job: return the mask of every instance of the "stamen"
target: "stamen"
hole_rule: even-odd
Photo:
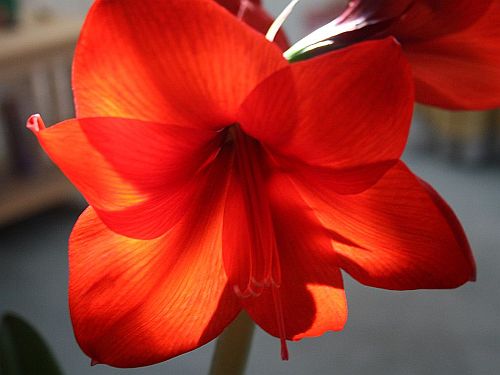
[[[257,281],[252,275],[251,280],[251,284],[259,288],[263,288],[270,287],[272,284],[272,280],[273,279],[269,280],[266,279],[261,282]]]
[[[286,333],[284,316],[279,288],[281,284],[281,271],[278,250],[267,189],[267,184],[264,167],[265,163],[263,158],[264,152],[261,145],[254,139],[243,133],[239,125],[234,125],[227,131],[235,144],[237,177],[241,178],[241,186],[245,203],[245,212],[247,216],[248,230],[252,247],[249,252],[245,275],[248,275],[248,280],[244,281],[242,289],[241,285],[234,285],[233,290],[238,297],[243,299],[260,296],[266,288],[271,288],[273,309],[281,343],[281,356],[282,360],[288,360],[288,352],[286,340]]]
[[[243,191],[249,226],[248,230],[251,237],[253,247],[250,252],[248,268],[249,269],[246,290],[241,291],[244,295],[248,294],[250,288],[255,293],[260,294],[262,287],[270,284],[273,272],[273,259],[276,246],[273,225],[266,191],[265,190],[265,180],[262,171],[260,156],[261,146],[253,139],[242,132],[237,124],[232,132],[232,136],[235,142],[237,159],[236,166],[242,179],[241,184]]]
[[[275,20],[268,30],[265,37],[271,42],[273,42],[279,30],[293,10],[293,8],[297,5],[300,0],[292,0],[288,5],[280,14]]]
[[[252,286],[247,286],[244,291],[241,291],[240,287],[238,285],[234,285],[233,288],[234,292],[237,296],[237,297],[242,299],[246,299],[250,297],[256,297],[260,295],[261,293],[256,292],[250,287]]]
[[[251,6],[254,5],[249,1],[251,0],[241,0],[240,2],[240,6],[238,10],[237,17],[239,20],[243,20],[243,18],[247,9]]]

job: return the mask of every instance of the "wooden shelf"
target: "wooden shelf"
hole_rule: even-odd
[[[0,180],[0,226],[16,221],[58,204],[72,202],[76,202],[79,196],[76,190],[64,176],[58,170],[50,170],[45,173],[34,176],[22,178],[18,178],[8,177],[7,181]]]
[[[17,102],[22,104],[29,103],[30,113],[43,113],[47,123],[53,123],[72,116],[72,106],[69,71],[71,58],[80,30],[83,18],[60,17],[41,22],[30,21],[26,17],[14,28],[7,30],[0,30],[0,85],[3,89],[2,97],[14,97]],[[35,160],[35,152],[28,152],[29,160],[33,160],[33,169],[40,171],[36,175],[25,177],[17,177],[13,175],[0,175],[0,226],[20,220],[56,205],[68,202],[78,202],[78,193],[58,170],[45,166],[42,158]],[[10,113],[10,117],[5,115],[4,110],[0,115],[4,123],[9,123],[12,127],[23,126],[25,115],[22,105],[13,105],[15,113]],[[28,83],[27,88],[30,92],[24,92],[22,87],[23,83]],[[26,145],[18,134],[17,144]],[[14,146],[8,146],[7,153],[13,153]],[[6,164],[6,160],[0,160],[0,164]],[[7,166],[3,169],[13,169]]]

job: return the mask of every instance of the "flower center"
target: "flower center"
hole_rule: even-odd
[[[266,157],[266,152],[258,141],[247,135],[243,132],[240,126],[237,124],[228,128],[228,139],[234,143],[235,157],[233,166],[236,183],[242,197],[243,208],[242,212],[246,215],[247,231],[250,244],[241,248],[246,250],[247,254],[240,254],[245,261],[242,270],[243,275],[239,277],[239,282],[233,286],[236,295],[241,298],[257,297],[266,292],[271,292],[274,312],[282,347],[281,354],[283,359],[288,359],[288,354],[286,343],[285,323],[280,292],[281,278],[280,262],[268,192],[268,170],[269,162]]]

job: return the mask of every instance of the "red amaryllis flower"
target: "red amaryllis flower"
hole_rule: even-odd
[[[74,61],[74,90],[78,117],[45,129],[38,115],[27,122],[48,154],[80,190],[91,205],[78,220],[70,239],[70,309],[75,335],[82,349],[97,362],[123,367],[153,364],[193,349],[217,337],[243,308],[266,331],[282,340],[283,358],[287,357],[285,340],[296,340],[343,328],[347,315],[341,268],[364,284],[391,289],[452,288],[474,278],[474,266],[470,250],[457,218],[436,192],[412,174],[399,159],[406,141],[413,103],[411,74],[397,44],[391,39],[363,43],[291,66],[282,56],[280,49],[211,0],[155,1],[103,0],[95,2],[83,29]]]
[[[334,42],[329,48],[337,48],[367,39],[383,38],[389,35],[395,36],[400,43],[413,68],[417,102],[452,109],[488,109],[500,106],[500,2],[495,0],[480,0],[476,1],[460,0],[387,0],[374,1],[364,0],[352,0],[349,4],[345,12],[330,24]],[[325,18],[331,13],[326,9]]]

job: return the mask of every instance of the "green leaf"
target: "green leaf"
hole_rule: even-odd
[[[31,325],[16,315],[10,314],[4,314],[0,327],[0,373],[3,375],[62,375],[62,372],[47,345],[42,338]]]

